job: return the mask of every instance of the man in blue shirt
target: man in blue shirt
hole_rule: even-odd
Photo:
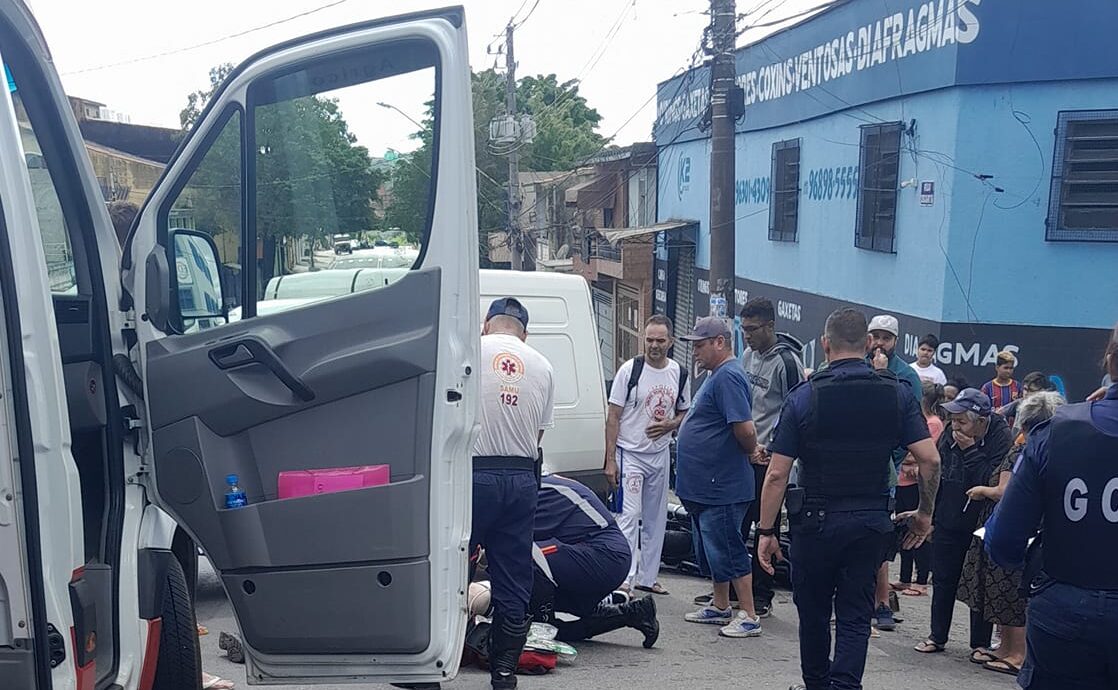
[[[717,317],[706,317],[699,320],[691,333],[682,338],[693,342],[694,356],[710,374],[693,401],[690,412],[680,428],[677,446],[677,469],[676,492],[691,517],[696,557],[704,574],[713,580],[712,602],[685,616],[688,622],[722,625],[721,634],[730,637],[755,637],[761,635],[761,625],[754,608],[750,557],[741,527],[755,493],[754,475],[748,459],[757,452],[757,436],[751,413],[751,392],[742,364],[734,357],[732,336],[727,321]],[[739,597],[740,614],[735,618],[728,598],[731,581]]]
[[[1052,419],[1034,428],[1005,494],[986,526],[986,550],[994,562],[1007,569],[1024,568],[1028,543],[1043,523],[1042,578],[1029,602],[1027,620],[1027,656],[1017,681],[1022,688],[1082,689],[1118,687],[1118,461],[1118,385],[1111,385],[1101,400],[1060,407]],[[1118,329],[1116,325],[1106,352],[1107,371],[1113,380],[1118,377]]]
[[[889,372],[873,370],[863,358],[870,339],[864,314],[852,309],[840,309],[829,315],[822,342],[829,366],[794,389],[786,399],[774,438],[769,447],[772,457],[763,489],[758,544],[761,566],[772,573],[771,556],[781,557],[777,534],[780,505],[786,500],[789,519],[794,600],[799,613],[801,668],[806,690],[860,690],[874,608],[875,577],[885,536],[893,534],[889,485],[893,450],[901,445],[914,455],[920,468],[920,501],[918,510],[896,518],[910,523],[904,547],[917,548],[930,532],[939,472],[939,457],[918,404],[905,385]],[[794,458],[801,462],[799,488],[785,491]],[[832,610],[837,623],[833,663],[830,658]]]

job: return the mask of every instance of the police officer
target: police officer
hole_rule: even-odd
[[[762,494],[759,549],[761,566],[772,573],[771,557],[783,558],[777,539],[779,511],[782,499],[786,500],[791,534],[791,558],[794,599],[800,618],[799,634],[802,672],[806,690],[860,689],[874,607],[875,576],[879,565],[883,535],[893,531],[889,485],[893,449],[905,445],[920,465],[921,491],[919,510],[897,517],[910,523],[904,546],[914,549],[928,536],[938,481],[939,457],[916,401],[904,384],[888,371],[874,371],[864,358],[870,340],[865,315],[853,309],[839,309],[828,317],[822,343],[829,366],[792,390],[786,400],[770,450],[772,457]],[[786,491],[789,472],[795,457],[800,459],[799,486]],[[830,662],[830,623],[833,609],[836,621],[835,659]]]
[[[1022,688],[1072,690],[1118,688],[1118,385],[1111,385],[1101,400],[1059,407],[1052,419],[1034,428],[1005,494],[986,526],[986,551],[994,562],[1008,569],[1020,569],[1025,565],[1027,544],[1043,521],[1042,574],[1027,607],[1027,656],[1017,681]],[[1118,326],[1114,327],[1104,360],[1112,381],[1118,378]]]
[[[528,607],[533,582],[532,561],[532,532],[537,504],[539,443],[545,428],[553,425],[554,381],[552,367],[546,358],[525,343],[530,315],[516,298],[508,297],[494,300],[487,313],[480,349],[481,399],[479,403],[481,431],[473,453],[473,505],[471,553],[476,553],[479,545],[485,547],[494,611],[489,653],[492,688],[516,688],[515,669],[530,626]]]
[[[576,481],[553,475],[542,479],[535,521],[533,558],[535,566],[535,582],[532,594],[531,610],[536,621],[554,624],[558,630],[557,639],[564,641],[577,641],[629,626],[644,634],[643,646],[651,649],[660,634],[655,603],[650,596],[618,604],[602,601],[624,582],[630,569],[631,553],[627,539],[604,504],[588,488]],[[561,620],[554,615],[559,612],[578,616],[577,620]]]

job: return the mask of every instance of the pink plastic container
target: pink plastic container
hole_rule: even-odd
[[[390,484],[390,465],[378,465],[322,469],[281,471],[278,477],[278,498],[284,499],[318,494],[331,493]]]

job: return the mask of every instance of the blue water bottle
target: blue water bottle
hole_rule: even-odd
[[[225,494],[225,509],[233,509],[243,507],[247,505],[247,497],[245,491],[238,486],[239,478],[237,474],[230,474],[225,478],[228,488]]]

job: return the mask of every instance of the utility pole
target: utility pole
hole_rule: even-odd
[[[712,315],[717,311],[726,310],[725,316],[733,317],[735,274],[735,115],[731,95],[735,88],[736,64],[734,53],[736,34],[736,15],[735,0],[710,0],[711,22],[710,34],[711,76],[710,100],[711,132],[710,209],[710,295]]]
[[[521,203],[519,180],[519,156],[515,146],[508,155],[508,221],[507,236],[510,244],[512,270],[524,270],[526,243],[520,227],[519,218]],[[506,29],[506,112],[514,119],[517,111],[514,48],[514,27],[511,20]]]
[[[496,115],[490,122],[489,140],[491,145],[497,149],[491,152],[508,157],[507,214],[506,236],[511,255],[512,270],[535,270],[534,249],[534,238],[531,233],[524,233],[520,223],[520,214],[522,203],[519,181],[519,148],[534,141],[536,126],[530,115],[517,115],[516,84],[514,46],[514,31],[516,26],[511,19],[506,29],[506,42],[504,48],[497,51],[505,53],[506,75],[506,113]]]

